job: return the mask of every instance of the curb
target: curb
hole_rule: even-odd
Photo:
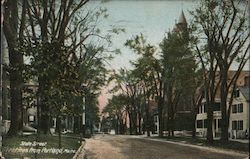
[[[242,152],[243,153],[238,152],[220,149],[211,147],[201,146],[184,143],[171,141],[156,139],[155,139],[144,137],[143,138],[139,138],[141,139],[155,141],[163,142],[168,143],[184,146],[188,147],[197,148],[203,150],[207,150],[213,152],[226,154],[235,155],[242,157],[244,157],[244,159],[250,158],[249,157],[249,156],[247,152],[246,153]]]
[[[80,146],[75,154],[72,159],[84,159],[84,147],[85,143],[86,142],[82,141],[81,146]]]

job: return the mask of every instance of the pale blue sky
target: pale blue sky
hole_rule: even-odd
[[[192,1],[183,1],[179,0],[171,1],[126,1],[127,0],[120,1],[113,0],[101,4],[97,1],[91,2],[97,4],[92,6],[101,6],[107,8],[109,16],[108,19],[103,22],[102,26],[98,26],[103,30],[107,29],[111,25],[115,25],[120,27],[125,28],[126,32],[118,35],[113,38],[113,47],[121,49],[121,55],[117,55],[115,59],[110,62],[110,68],[114,69],[125,68],[130,68],[129,60],[135,60],[136,58],[135,54],[128,49],[123,46],[126,40],[138,34],[143,33],[151,44],[158,45],[163,38],[165,33],[173,28],[181,13],[182,8],[188,20],[190,18],[188,10],[193,10],[197,2]]]

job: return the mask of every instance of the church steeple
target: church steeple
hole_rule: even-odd
[[[178,21],[175,26],[173,31],[178,32],[182,32],[186,30],[187,28],[187,23],[186,18],[183,11],[182,9],[181,14],[178,20]]]
[[[184,14],[183,9],[182,11],[177,24],[187,24],[186,18]]]

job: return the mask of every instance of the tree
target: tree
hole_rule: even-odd
[[[164,89],[166,96],[166,102],[168,118],[168,126],[169,136],[170,134],[174,135],[175,124],[174,122],[178,104],[182,95],[184,95],[185,91],[190,90],[194,90],[193,82],[196,69],[196,63],[192,54],[190,46],[190,40],[188,34],[188,32],[184,30],[183,32],[174,32],[168,33],[168,37],[164,38],[160,46],[161,47],[162,59],[164,74],[163,72]]]
[[[218,67],[219,73],[219,81],[216,87],[220,87],[221,110],[222,112],[222,133],[221,140],[228,141],[228,132],[230,112],[233,99],[233,91],[236,87],[236,83],[241,71],[249,59],[248,51],[250,46],[247,42],[250,35],[248,31],[249,25],[247,21],[247,4],[245,8],[241,5],[248,2],[235,1],[231,0],[218,2],[213,0],[207,0],[202,2],[199,8],[197,8],[194,15],[196,23],[200,28],[203,34],[205,34],[206,40],[207,49],[209,53],[208,55],[210,60],[211,66],[210,68],[214,67],[214,72],[212,76],[215,77],[217,69]],[[228,73],[234,62],[238,64],[236,73],[230,79]],[[209,78],[213,83],[215,78]],[[226,102],[229,97],[229,103]],[[203,65],[204,71],[206,69]],[[209,71],[211,75],[211,68]],[[205,83],[210,83],[209,81]],[[214,95],[216,92],[214,90]]]
[[[39,85],[39,89],[38,91],[41,99],[40,105],[42,113],[41,114],[41,122],[40,127],[44,133],[49,133],[49,106],[45,104],[48,102],[45,95],[53,84],[50,81],[50,77],[55,78],[52,71],[56,72],[63,70],[62,65],[58,65],[53,69],[51,71],[51,66],[54,66],[53,60],[58,61],[62,64],[65,59],[74,69],[75,73],[80,73],[79,70],[86,66],[94,61],[93,65],[100,63],[104,58],[107,60],[111,58],[110,53],[107,49],[106,44],[110,44],[111,34],[117,34],[120,30],[119,28],[111,29],[111,31],[104,35],[102,35],[97,27],[100,19],[108,17],[107,10],[100,8],[97,12],[83,10],[88,0],[70,0],[57,2],[56,0],[42,1],[31,1],[25,1],[25,5],[27,5],[27,23],[25,26],[25,34],[24,45],[21,45],[19,49],[26,56],[30,58],[31,63],[26,66],[24,71],[26,76],[37,79]],[[93,51],[93,47],[89,46],[87,40],[90,36],[97,41],[95,46],[97,51]],[[63,47],[65,55],[61,57],[57,55],[59,51],[58,51],[53,48],[53,44],[57,45],[59,50]],[[86,74],[86,79],[76,77],[83,82],[89,77]],[[100,51],[103,55],[98,58]],[[91,72],[82,72],[84,73],[91,74]],[[47,55],[49,51],[52,55]],[[53,52],[48,50],[55,50]],[[52,61],[48,58],[52,58]],[[103,67],[100,71],[103,71]],[[103,52],[108,52],[107,54]]]
[[[204,98],[204,83],[203,79],[202,70],[200,69],[196,70],[196,71],[192,80],[192,84],[188,92],[187,93],[189,94],[189,98],[191,98],[191,103],[192,121],[192,138],[196,138],[196,118],[198,113],[199,107],[200,107],[202,103],[202,99]]]
[[[86,102],[85,102],[86,104],[86,108],[85,106],[86,112],[85,110],[86,114],[86,125],[88,129],[89,127],[90,133],[91,134],[95,133],[94,132],[94,126],[98,127],[99,126],[98,123],[100,122],[99,113],[100,113],[99,111],[98,102],[98,98],[97,98],[99,94],[89,93],[87,93],[85,98]]]
[[[5,11],[3,17],[4,15],[3,27],[5,36],[7,41],[9,53],[9,58],[10,64],[8,69],[10,73],[10,85],[11,107],[11,123],[8,135],[13,136],[18,134],[22,129],[23,124],[21,123],[22,95],[22,91],[21,91],[23,83],[22,72],[20,69],[22,67],[23,63],[23,58],[22,54],[17,50],[19,43],[21,43],[24,37],[24,27],[26,20],[26,11],[27,7],[25,4],[25,0],[21,1],[21,4],[23,4],[21,8],[18,7],[18,1],[11,0],[7,0],[4,4]]]
[[[142,34],[136,36],[132,39],[128,40],[125,44],[125,46],[127,46],[140,56],[137,61],[131,63],[136,67],[133,71],[134,76],[138,79],[137,83],[140,83],[142,89],[145,106],[145,111],[146,117],[145,124],[147,132],[147,135],[150,136],[149,130],[150,131],[151,129],[151,116],[149,110],[150,105],[149,105],[151,100],[157,98],[158,104],[158,111],[160,123],[160,133],[162,136],[162,109],[163,99],[162,101],[163,96],[162,92],[161,69],[159,62],[154,56],[155,56],[156,49],[153,45],[147,44],[145,39]]]
[[[126,109],[125,114],[128,114],[129,124],[129,128],[130,134],[137,134],[141,133],[141,128],[142,108],[142,99],[145,102],[142,95],[143,93],[143,88],[142,83],[139,82],[133,71],[129,71],[122,69],[117,73],[113,74],[110,79],[110,81],[116,82],[116,85],[112,88],[111,92],[114,93],[120,93],[126,96]]]
[[[155,47],[150,45],[150,44],[146,45],[145,40],[142,34],[140,36],[136,36],[135,40],[134,38],[135,46],[132,41],[128,41],[127,45],[128,44],[137,54],[141,55],[141,56],[137,61],[132,63],[135,67],[134,74],[135,74],[143,81],[152,81],[151,85],[152,89],[153,92],[152,97],[157,103],[159,124],[159,136],[163,136],[164,123],[163,122],[164,101],[165,93],[164,95],[163,71],[162,62],[154,56],[156,56],[156,49]],[[140,46],[141,50],[139,52],[139,48]],[[151,50],[149,49],[146,48],[151,48]]]
[[[125,126],[124,121],[127,120],[125,114],[127,101],[127,97],[121,94],[119,95],[115,95],[110,99],[109,100],[107,106],[104,108],[103,113],[107,113],[110,118],[112,118],[114,124],[113,127],[115,128],[116,134],[124,134],[125,132]]]

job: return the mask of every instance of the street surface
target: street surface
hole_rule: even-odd
[[[85,159],[244,159],[248,155],[240,155],[237,153],[231,153],[229,154],[211,151],[210,150],[193,147],[186,146],[158,141],[155,141],[138,137],[131,136],[111,135],[97,135],[92,138],[87,139],[84,147],[85,151]]]

